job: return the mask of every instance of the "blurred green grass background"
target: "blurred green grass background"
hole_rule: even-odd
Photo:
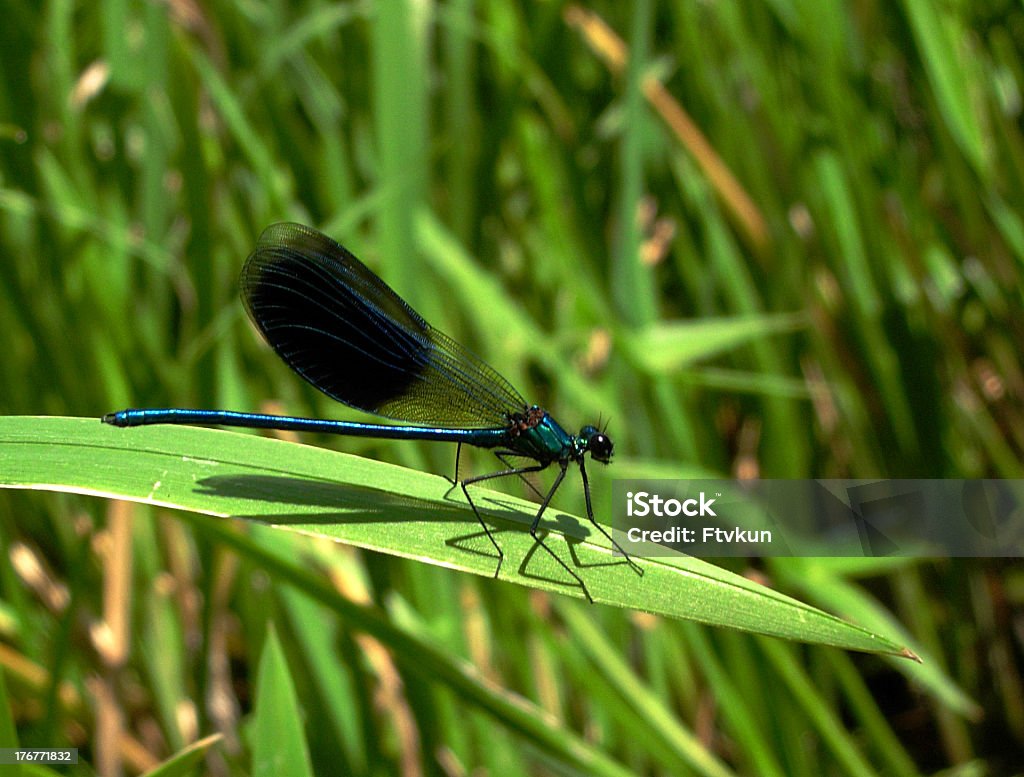
[[[570,427],[609,418],[617,460],[593,477],[599,513],[607,512],[610,478],[718,473],[746,477],[1020,477],[1024,442],[1022,344],[1024,9],[1008,0],[831,4],[792,0],[765,3],[355,2],[69,2],[8,2],[0,36],[0,413],[97,416],[128,405],[217,407],[356,417],[291,376],[251,331],[237,301],[236,275],[264,225],[285,219],[314,224],[348,246],[436,326],[470,347]],[[276,732],[322,774],[441,773],[840,774],[1011,773],[1024,763],[1024,704],[1019,623],[1024,586],[1019,565],[995,561],[773,560],[750,570],[777,588],[866,625],[901,623],[924,668],[787,644],[583,605],[406,561],[293,542],[296,563],[312,556],[346,598],[375,605],[392,627],[426,638],[533,709],[567,744],[562,749],[448,684],[405,669],[417,656],[385,651],[337,610],[330,614],[205,527],[157,510],[74,498],[0,493],[0,655],[22,745],[76,744],[101,773],[138,772],[208,733],[226,736],[200,768],[211,774],[264,773],[266,740]],[[439,473],[451,472],[450,448],[367,440],[313,441]],[[302,709],[276,728],[259,708],[260,690],[287,710],[291,682]],[[580,512],[579,488],[563,488],[558,505]],[[633,55],[619,62],[611,30]],[[687,133],[679,105],[707,141]]]

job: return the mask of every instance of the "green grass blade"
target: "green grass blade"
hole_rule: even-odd
[[[763,641],[761,645],[776,673],[788,689],[796,703],[805,712],[805,719],[814,724],[822,741],[831,750],[843,773],[860,777],[870,777],[876,773],[858,749],[854,735],[845,728],[836,711],[815,687],[814,682],[789,646],[783,645],[777,642]]]
[[[429,21],[423,8],[412,2],[377,3],[372,17],[374,118],[378,143],[376,162],[377,187],[385,194],[378,213],[379,239],[386,266],[386,276],[396,289],[402,289],[414,306],[420,301],[415,298],[420,287],[406,258],[415,256],[414,215],[425,200],[429,174],[428,127],[429,122],[428,73]]]
[[[792,332],[804,325],[804,319],[798,314],[780,314],[776,315],[749,315],[732,318],[711,319],[657,323],[623,339],[623,345],[638,368],[653,374],[670,374],[702,359],[709,359],[768,335]]]
[[[272,627],[265,642],[259,664],[253,734],[253,777],[311,777],[313,770],[303,729],[297,696],[284,653],[275,631]]]
[[[186,427],[119,429],[101,424],[98,419],[7,417],[0,420],[0,486],[79,492],[173,507],[214,516],[246,519],[485,576],[493,576],[497,560],[470,508],[449,496],[450,483],[443,478],[319,448],[224,431]],[[569,563],[575,563],[594,601],[758,633],[870,652],[902,653],[900,645],[698,559],[686,557],[637,560],[646,573],[642,578],[613,557],[609,545],[581,519],[549,511],[547,545]],[[580,597],[585,593],[537,545],[525,529],[532,521],[537,505],[481,488],[475,500],[493,526],[506,556],[498,577],[524,585]]]
[[[0,748],[11,748],[18,747],[18,739],[13,717],[11,713],[4,672],[0,670]],[[10,767],[10,774],[19,777],[22,773],[20,764],[15,764]]]
[[[212,746],[223,740],[222,734],[215,734],[204,738],[184,748],[151,770],[145,773],[144,777],[186,777],[196,773],[196,769],[205,757]]]
[[[618,699],[630,708],[645,722],[651,736],[659,738],[679,759],[678,766],[692,769],[695,773],[712,777],[727,777],[733,773],[693,732],[686,729],[669,708],[636,674],[602,632],[593,619],[586,616],[576,607],[559,607],[559,612],[566,623],[573,640],[587,656],[595,669],[618,693]]]
[[[682,633],[699,659],[700,669],[715,699],[718,710],[720,730],[745,743],[744,753],[747,764],[746,773],[756,774],[762,777],[783,777],[786,773],[772,748],[771,735],[758,721],[758,712],[764,708],[751,693],[751,686],[744,683],[744,678],[735,675],[718,651],[712,645],[704,630],[688,623],[682,627]]]
[[[978,82],[974,59],[976,53],[970,50],[970,34],[961,27],[954,11],[924,0],[904,0],[902,4],[920,54],[922,64],[929,81],[941,115],[964,154],[979,173],[987,174],[985,140],[978,118],[978,106],[972,98],[972,83]]]

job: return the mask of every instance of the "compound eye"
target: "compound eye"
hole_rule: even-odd
[[[603,433],[599,432],[590,436],[588,443],[588,448],[594,460],[607,464],[610,460],[613,452],[613,444],[610,438]]]

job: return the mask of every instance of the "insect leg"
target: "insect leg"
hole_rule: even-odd
[[[503,552],[493,536],[489,528],[483,519],[470,495],[467,487],[473,484],[501,477],[513,475],[521,475],[539,471],[548,466],[542,464],[519,468],[510,468],[500,471],[476,476],[462,480],[459,484],[468,502],[490,541],[497,551],[499,559],[498,566],[495,571],[495,578],[498,574],[504,557]]]
[[[540,521],[552,498],[564,479],[567,471],[568,461],[560,463],[561,468],[552,485],[544,497],[530,528],[530,533],[533,538],[579,585],[589,602],[594,602],[582,578],[567,565],[564,560],[549,547],[538,533]],[[526,467],[512,468],[467,479],[461,482],[463,492],[492,543],[499,553],[499,564],[494,576],[498,574],[504,555],[479,513],[467,489],[468,485],[500,477],[514,475],[520,476],[545,469],[548,464],[539,464]],[[503,455],[515,455],[514,452],[502,451]],[[506,460],[499,454],[499,459]]]
[[[627,562],[638,575],[642,577],[644,572],[629,555],[609,533],[594,518],[588,478],[582,458],[579,463],[584,490],[587,514],[588,518],[592,523],[612,544],[623,556]]]

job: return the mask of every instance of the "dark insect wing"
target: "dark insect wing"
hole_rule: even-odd
[[[423,351],[429,347],[428,325],[391,290],[383,284],[360,263],[341,246],[308,228],[292,224],[277,224],[265,229],[242,271],[241,296],[251,319],[271,346],[290,367],[323,392],[344,403],[373,412],[408,389],[417,376]]]
[[[377,276],[338,243],[315,230],[296,224],[277,224],[267,228],[244,266],[241,281],[241,296],[251,319],[274,350],[292,369],[325,394],[345,404],[399,421],[452,428],[504,427],[509,413],[523,411],[526,402],[496,371],[429,324]]]

